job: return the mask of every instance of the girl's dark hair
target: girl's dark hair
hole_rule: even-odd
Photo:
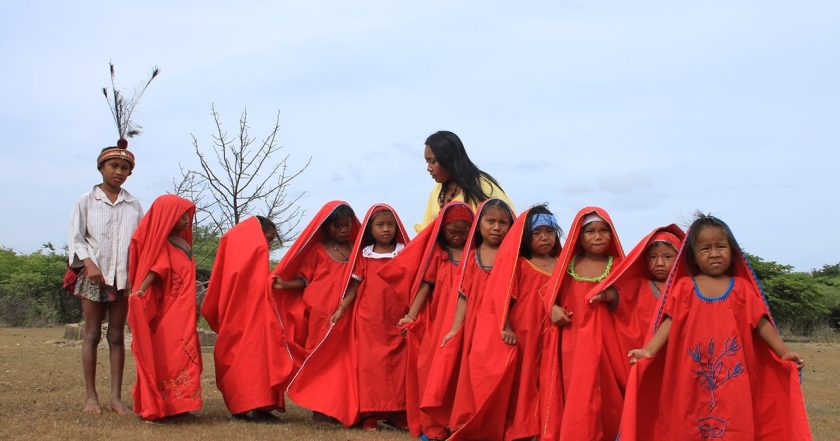
[[[512,211],[508,204],[499,199],[492,199],[483,206],[475,221],[480,227],[480,222],[488,208],[498,208],[508,213],[510,222],[509,224],[512,225],[514,220]],[[472,242],[476,248],[482,244],[484,239],[480,232],[480,228],[475,228],[475,237]]]
[[[683,246],[687,265],[690,271],[695,275],[700,271],[694,256],[695,242],[699,233],[703,228],[712,227],[723,229],[726,233],[728,242],[733,253],[733,257],[738,255],[741,251],[740,247],[733,235],[727,224],[718,218],[708,214],[697,212],[695,215],[695,219],[690,226]]]
[[[355,218],[355,213],[350,206],[345,204],[341,204],[336,207],[332,212],[325,220],[323,224],[323,227],[338,223],[342,219],[348,218],[352,219]]]
[[[376,211],[370,215],[367,225],[364,226],[364,230],[362,240],[362,247],[370,245],[375,244],[375,240],[373,236],[371,231],[372,225],[375,219],[379,214],[385,213],[394,214],[386,208],[381,209]],[[392,243],[397,243],[400,235],[400,231],[396,231]],[[398,226],[395,227],[399,230]],[[394,217],[396,221],[396,216],[394,216]]]
[[[258,219],[263,233],[267,233],[271,231],[278,232],[275,224],[269,219],[263,216],[256,215],[258,216],[254,216]]]
[[[425,143],[432,151],[438,163],[451,174],[451,178],[463,190],[465,202],[477,204],[491,197],[484,193],[481,184],[482,179],[489,181],[501,189],[500,185],[492,176],[478,168],[469,158],[462,142],[457,135],[449,131],[438,131],[427,138]]]
[[[547,204],[540,204],[529,209],[527,219],[526,217],[522,238],[522,246],[520,246],[520,256],[530,259],[534,256],[530,246],[533,234],[531,230],[533,219],[536,215],[541,214],[554,215],[547,208]],[[556,239],[555,244],[549,254],[553,257],[557,257],[562,249],[561,242],[562,229],[556,229]]]

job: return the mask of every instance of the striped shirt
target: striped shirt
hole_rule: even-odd
[[[83,195],[75,205],[71,220],[68,247],[69,266],[76,268],[83,267],[82,260],[89,258],[99,267],[107,284],[119,290],[128,288],[128,249],[131,238],[143,214],[143,209],[137,200],[124,189],[121,189],[116,201],[112,203],[105,193],[96,185],[90,192]]]

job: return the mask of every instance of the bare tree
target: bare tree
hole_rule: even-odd
[[[175,193],[188,198],[196,204],[196,225],[210,228],[214,234],[220,235],[249,215],[259,214],[272,220],[277,226],[281,244],[294,240],[294,232],[303,215],[297,203],[303,195],[289,196],[289,185],[311,164],[312,156],[308,158],[303,166],[297,169],[289,169],[289,154],[276,158],[283,147],[277,144],[277,137],[280,127],[279,111],[270,132],[260,143],[250,136],[246,110],[240,116],[237,136],[229,136],[223,127],[220,115],[212,105],[212,114],[217,131],[212,136],[212,153],[203,151],[196,136],[192,135],[194,149],[199,161],[200,168],[196,170],[181,167],[181,182],[173,181]]]

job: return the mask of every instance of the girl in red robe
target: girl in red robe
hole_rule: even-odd
[[[553,215],[543,206],[536,206],[519,216],[499,249],[494,267],[487,285],[484,301],[479,305],[472,345],[466,356],[470,382],[465,384],[460,382],[451,424],[455,431],[449,440],[507,440],[530,439],[540,434],[539,413],[539,361],[542,349],[542,336],[551,324],[543,303],[543,295],[560,251],[559,227]],[[459,409],[460,395],[465,389],[469,389],[473,408]]]
[[[274,294],[284,329],[287,348],[294,362],[293,373],[297,372],[303,362],[326,335],[331,325],[330,320],[347,287],[350,266],[348,262],[351,254],[352,244],[359,232],[360,224],[349,204],[342,201],[331,201],[323,206],[289,249],[272,272]]]
[[[540,385],[548,385],[540,388],[542,440],[613,440],[617,433],[623,399],[623,391],[620,386],[620,360],[626,352],[615,343],[614,339],[603,337],[622,331],[615,328],[612,312],[620,305],[619,298],[609,291],[602,293],[595,292],[600,282],[608,277],[614,267],[623,259],[624,254],[610,217],[602,208],[586,207],[578,212],[570,229],[568,238],[549,283],[545,303],[555,325],[549,328],[544,339]]]
[[[269,267],[269,251],[271,243],[277,238],[276,226],[266,218],[258,216],[246,219],[229,230],[220,241],[201,311],[210,327],[218,335],[214,349],[216,383],[230,412],[237,418],[259,420],[274,419],[272,410],[285,410],[284,385],[292,371],[292,361],[282,339],[283,330],[270,288]]]
[[[619,347],[625,352],[642,346],[645,341],[667,278],[670,273],[685,234],[678,226],[672,224],[655,229],[638,243],[628,255],[594,291],[598,293],[610,289],[615,290],[612,295],[618,296],[620,300],[612,315],[616,323],[615,329],[623,330],[603,337],[614,339]],[[622,390],[626,387],[626,381],[630,368],[629,364],[625,364],[617,371],[621,373],[620,383]]]
[[[811,440],[811,436],[798,377],[798,369],[803,366],[802,358],[786,346],[779,337],[760,287],[727,225],[715,217],[700,214],[693,223],[663,294],[650,339],[644,348],[631,350],[628,355],[631,363],[639,363],[632,369],[621,426],[620,440],[694,440],[715,439],[738,440]]]
[[[331,317],[333,326],[324,340],[307,359],[288,388],[289,396],[298,404],[336,419],[349,428],[362,417],[364,429],[376,430],[377,419],[383,419],[405,426],[405,340],[396,324],[409,308],[407,293],[399,294],[392,289],[377,275],[377,271],[399,254],[408,242],[408,236],[395,211],[386,204],[377,204],[369,209],[362,224],[365,232],[358,236],[353,247],[351,279],[344,296]]]
[[[463,202],[451,202],[443,207],[435,221],[424,229],[397,257],[380,269],[378,273],[398,294],[410,293],[410,308],[397,325],[403,328],[406,336],[407,353],[406,370],[406,412],[409,430],[414,437],[424,432],[431,438],[441,439],[446,437],[446,422],[433,424],[419,409],[422,393],[425,388],[431,364],[430,352],[421,352],[420,347],[427,338],[436,343],[441,338],[438,311],[441,304],[453,290],[457,281],[458,266],[473,218],[472,210]]]
[[[157,419],[202,409],[200,377],[202,369],[200,346],[196,329],[196,275],[192,255],[192,222],[195,209],[193,203],[175,195],[164,195],[157,198],[141,221],[131,240],[129,251],[129,278],[136,287],[129,299],[129,323],[132,334],[132,351],[135,359],[137,378],[132,391],[135,413],[145,419]]]
[[[424,341],[420,353],[429,353],[432,360],[428,381],[420,403],[423,413],[429,416],[430,422],[440,422],[442,426],[450,427],[450,420],[458,387],[469,383],[469,373],[461,356],[469,351],[475,324],[475,311],[483,299],[486,283],[494,263],[499,246],[513,224],[513,212],[503,200],[492,198],[482,203],[479,207],[465,246],[466,254],[459,269],[457,286],[438,310],[440,328],[437,332],[438,339]],[[469,400],[469,393],[460,393],[462,400]]]

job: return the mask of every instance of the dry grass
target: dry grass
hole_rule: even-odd
[[[205,371],[202,377],[204,408],[196,418],[160,424],[147,423],[136,417],[124,417],[105,411],[100,415],[86,415],[81,412],[83,401],[83,380],[81,368],[81,349],[75,341],[69,344],[62,339],[63,328],[2,328],[0,332],[0,440],[118,440],[122,441],[145,440],[317,440],[321,441],[346,440],[411,440],[408,434],[383,427],[376,433],[345,429],[337,425],[319,426],[311,423],[311,413],[287,401],[287,410],[278,424],[249,423],[231,420],[214,382],[212,352],[203,354]],[[106,403],[109,389],[107,349],[100,348],[98,360],[98,389],[102,404]],[[133,361],[128,350],[126,366],[126,378],[123,390],[124,401],[130,405],[130,387],[135,377]]]
[[[289,408],[279,424],[260,424],[231,421],[213,381],[212,353],[204,353],[205,371],[202,379],[204,390],[204,409],[196,418],[162,424],[148,424],[136,417],[121,417],[109,412],[94,416],[81,414],[83,386],[79,348],[77,344],[66,344],[61,338],[64,330],[57,328],[25,329],[0,329],[0,439],[5,440],[151,440],[302,440],[411,440],[406,433],[385,429],[375,433],[344,429],[338,426],[317,426],[311,423],[309,412],[288,403]],[[804,376],[804,387],[811,426],[816,440],[840,440],[840,384],[836,376],[840,369],[840,343],[794,343],[790,345],[808,361]],[[101,397],[108,397],[107,349],[100,349],[98,384]],[[128,355],[125,384],[130,385],[134,378],[133,362]],[[129,386],[124,386],[124,395],[130,404]]]

